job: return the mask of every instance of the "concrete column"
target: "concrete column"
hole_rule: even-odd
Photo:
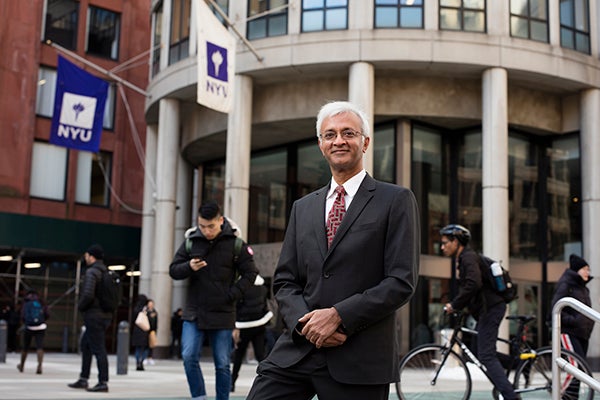
[[[374,139],[373,135],[374,105],[374,69],[373,65],[365,62],[357,62],[350,65],[349,76],[349,101],[360,107],[366,114],[370,121],[371,138],[369,147],[363,157],[363,164],[366,171],[372,176],[374,171],[373,162],[373,157]]]
[[[370,30],[373,28],[374,14],[374,0],[365,1],[352,2],[348,7],[348,30]]]
[[[412,127],[410,121],[405,119],[399,119],[396,125],[396,130],[397,134],[396,141],[397,144],[396,149],[396,183],[399,185],[410,188],[411,186],[411,172],[412,150]]]
[[[483,253],[492,258],[502,261],[505,268],[509,270],[509,209],[508,186],[508,135],[507,98],[507,73],[505,69],[499,68],[491,68],[483,72],[482,83],[482,196],[483,228]],[[508,323],[503,319],[499,333],[500,337],[508,337]]]
[[[439,0],[424,0],[423,4],[424,4],[423,10],[424,14],[424,30],[432,30],[437,31],[439,24]]]
[[[174,252],[183,243],[186,230],[193,226],[190,223],[190,216],[194,211],[191,205],[193,167],[179,154],[178,160],[177,185],[176,194],[177,192],[177,207],[175,215],[175,225],[173,241],[174,245]],[[173,290],[172,295],[172,312],[175,308],[184,306],[186,296],[187,280],[174,280],[172,286]]]
[[[559,1],[550,1],[547,3],[548,11],[549,37],[549,43],[553,46],[560,47],[560,18]]]
[[[583,256],[592,269],[592,276],[600,265],[600,248],[595,245],[600,239],[600,198],[600,181],[597,177],[597,167],[600,156],[600,137],[598,130],[600,123],[600,89],[590,89],[581,92],[581,130],[580,134],[582,191],[582,217]],[[590,339],[588,354],[588,359],[597,367],[600,363],[600,335],[596,326]],[[588,283],[593,308],[597,310],[600,306],[600,282],[597,278]]]
[[[151,289],[148,294],[155,302],[159,317],[163,322],[159,323],[157,335],[158,345],[155,351],[156,357],[160,358],[168,355],[170,340],[170,325],[167,321],[171,314],[171,305],[172,283],[168,270],[174,254],[173,233],[175,225],[177,170],[177,165],[179,150],[179,128],[180,124],[179,103],[176,99],[161,99],[159,105],[159,123],[157,157],[157,185],[154,258],[154,263],[152,273]]]
[[[489,1],[485,3],[486,5],[487,31],[488,35],[495,36],[510,37],[510,21],[509,23],[510,16],[509,7],[506,1]]]
[[[597,22],[600,15],[600,8],[598,6],[596,1],[591,1],[588,3],[589,7],[589,16],[590,23],[589,25],[590,43],[591,56],[595,59],[598,59],[600,52],[599,27]]]
[[[156,176],[157,136],[158,125],[148,125],[146,131],[146,136],[144,182],[143,209],[139,269],[141,274],[139,281],[139,293],[148,293],[150,289],[151,275],[153,268],[153,250],[155,246],[154,238],[155,232],[155,216]]]
[[[247,234],[248,230],[249,184],[251,145],[252,117],[252,103],[253,87],[252,79],[248,76],[236,74],[235,81],[233,108],[228,117],[225,176],[224,215],[232,219],[238,224],[242,231]]]

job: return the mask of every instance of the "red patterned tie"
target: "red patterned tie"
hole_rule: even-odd
[[[336,198],[330,211],[328,215],[327,224],[327,233],[328,247],[330,246],[332,241],[343,218],[346,211],[345,208],[345,202],[344,198],[345,192],[344,187],[340,185],[334,190],[337,194]]]

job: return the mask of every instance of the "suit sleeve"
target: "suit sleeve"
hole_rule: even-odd
[[[383,279],[376,285],[360,293],[355,294],[334,305],[342,320],[343,327],[348,335],[361,331],[393,313],[399,308],[410,300],[415,291],[418,279],[420,254],[420,233],[418,208],[415,197],[410,190],[403,188],[393,193],[394,198],[387,211],[387,227],[385,235],[383,251]]]

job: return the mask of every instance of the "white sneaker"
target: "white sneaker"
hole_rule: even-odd
[[[155,365],[155,361],[151,358],[148,359],[148,364],[151,365]]]

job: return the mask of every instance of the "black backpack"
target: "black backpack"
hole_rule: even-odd
[[[101,309],[105,312],[114,312],[120,303],[120,279],[118,274],[113,271],[110,270],[106,271],[102,271],[102,276],[98,290],[98,296]]]
[[[517,298],[517,288],[513,283],[508,271],[502,267],[501,263],[494,260],[482,254],[480,254],[482,269],[482,279],[487,281],[494,292],[504,299],[505,303],[509,303]],[[493,268],[499,268],[502,273],[496,277],[492,271]]]
[[[40,301],[36,299],[27,301],[24,305],[24,310],[23,314],[25,325],[30,326],[38,326],[45,322],[45,316],[43,308]]]

